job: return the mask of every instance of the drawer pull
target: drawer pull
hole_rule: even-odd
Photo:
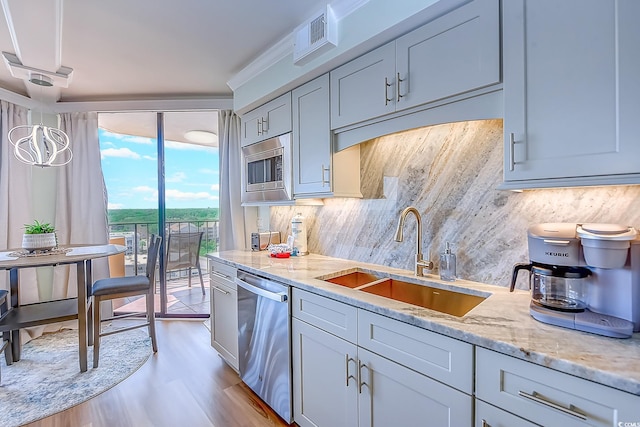
[[[226,295],[228,295],[231,293],[223,289],[216,286],[212,286],[213,289]]]
[[[482,422],[481,427],[491,427],[484,418],[483,420],[482,418]]]
[[[568,408],[554,402],[548,400],[538,393],[534,391],[530,394],[520,390],[518,393],[519,396],[530,400],[535,402],[552,408],[559,411],[577,418],[583,421],[587,421],[587,417],[580,413],[575,411],[574,405],[570,404]]]
[[[223,279],[233,281],[233,280],[231,277],[224,274],[218,272],[214,270],[213,270],[210,272],[214,275]]]
[[[323,163],[321,166],[321,184],[323,188],[326,185],[324,184],[330,185],[330,178],[329,180],[325,180],[325,172],[328,174],[330,172],[330,168],[329,167],[325,167]]]
[[[400,74],[398,71],[397,76],[397,102],[399,103],[402,97],[403,99],[404,95],[401,95],[401,92],[400,83],[406,81],[400,78]]]

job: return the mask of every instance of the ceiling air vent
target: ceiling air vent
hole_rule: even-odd
[[[294,31],[294,51],[293,56],[294,64],[302,66],[331,48],[337,46],[337,25],[334,13],[328,4],[326,8],[320,11],[307,20]]]

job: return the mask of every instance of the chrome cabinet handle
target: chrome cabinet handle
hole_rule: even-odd
[[[534,391],[530,394],[520,390],[518,393],[519,396],[528,399],[532,401],[543,405],[577,418],[583,421],[587,421],[588,418],[574,409],[576,409],[574,405],[570,404],[568,408],[547,399],[538,393]]]
[[[256,125],[257,123],[257,134],[260,135],[262,134],[261,129],[261,121],[262,119],[258,120],[257,119]]]
[[[231,277],[224,274],[218,272],[214,270],[211,270],[211,274],[212,274],[223,279],[233,281],[233,280]]]
[[[384,86],[385,94],[384,92],[385,102],[385,106],[387,106],[389,102],[393,101],[393,99],[392,98],[388,98],[388,87],[389,87],[392,85],[388,82],[388,78],[386,76],[384,80],[385,84],[385,88]]]
[[[330,179],[326,180],[325,179],[325,172],[328,173],[329,173],[330,169],[329,167],[325,167],[323,163],[321,166],[321,186],[324,187],[326,183],[326,185],[330,185]]]
[[[485,419],[482,419],[482,423],[481,427],[491,427],[486,421]]]
[[[261,118],[261,124],[262,132],[263,134],[268,132],[269,129],[268,118],[267,119]],[[267,125],[266,130],[264,126],[266,122]]]
[[[359,383],[359,392],[361,395],[363,386],[367,386],[369,388],[370,388],[369,384],[363,381],[362,380],[362,369],[363,367],[369,370],[369,368],[364,364],[359,361],[358,362],[358,377],[360,378]]]
[[[509,169],[510,171],[514,171],[515,163],[515,156],[514,152],[515,146],[515,136],[513,132],[511,134],[510,132],[509,151],[509,157],[510,155],[509,162]]]
[[[223,289],[216,286],[212,286],[213,289],[219,292],[225,294],[223,295],[228,295],[231,293]]]
[[[397,76],[397,102],[400,102],[400,99],[405,96],[403,95],[401,95],[401,90],[400,83],[406,81],[400,78],[400,74],[398,71]]]
[[[349,380],[352,379],[356,380],[356,382],[358,381],[356,377],[352,375],[349,374],[349,364],[351,361],[355,362],[355,359],[351,358],[348,354],[345,354],[345,358],[346,378],[346,385],[348,388],[349,384]]]

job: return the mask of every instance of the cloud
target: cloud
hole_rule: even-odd
[[[157,193],[157,189],[147,186],[138,186],[131,189],[132,191],[140,193]]]
[[[139,144],[150,145],[155,142],[154,138],[143,137],[121,134],[103,130],[103,136],[112,138],[126,142],[134,143]]]
[[[120,203],[108,203],[108,209],[122,209],[124,205]]]
[[[127,148],[108,148],[101,151],[101,158],[112,157],[122,158],[137,159],[135,160],[142,158],[139,154]]]
[[[210,187],[211,190],[214,191],[219,191],[219,184],[212,184]]]
[[[209,152],[217,151],[219,147],[213,147],[200,145],[196,144],[165,140],[165,148],[169,149],[180,150],[204,151]]]
[[[180,182],[184,181],[187,176],[184,172],[177,172],[172,175],[168,177],[165,177],[165,182],[177,183]]]
[[[147,160],[156,161],[157,159],[157,158],[152,156],[146,155],[144,155],[143,158]]]
[[[199,173],[206,174],[216,175],[219,173],[218,170],[212,169],[203,168],[198,170]]]
[[[207,192],[184,192],[179,190],[173,189],[167,189],[165,193],[167,199],[180,200],[218,200],[218,196],[213,195]]]

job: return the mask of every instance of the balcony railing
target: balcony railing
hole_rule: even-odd
[[[124,238],[124,244],[127,248],[125,255],[125,270],[127,275],[131,275],[144,274],[146,266],[147,243],[150,234],[158,234],[158,224],[154,222],[138,223],[128,222],[126,223],[117,223],[109,224],[109,231],[110,239],[117,238]],[[217,251],[219,240],[219,220],[199,220],[197,221],[172,221],[166,223],[165,236],[170,233],[187,232],[195,232],[202,231],[203,235],[200,253],[201,258],[207,253]],[[202,259],[200,264],[206,268],[206,263]]]

